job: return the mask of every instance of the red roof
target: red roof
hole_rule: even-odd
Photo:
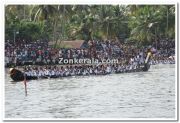
[[[62,47],[69,48],[80,48],[84,42],[84,40],[72,40],[70,41],[58,41],[57,44],[58,45]],[[49,42],[49,45],[53,45],[56,43],[54,42]]]

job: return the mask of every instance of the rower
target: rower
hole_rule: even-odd
[[[112,73],[111,72],[111,69],[109,65],[107,65],[106,72],[108,74]]]
[[[48,69],[45,69],[44,73],[45,71],[45,76],[48,77],[50,76],[50,73]]]
[[[150,57],[152,56],[151,49],[152,48],[148,48],[147,52],[147,56],[144,63],[143,71],[147,71],[149,69],[150,65],[149,66]]]
[[[56,76],[55,75],[55,71],[52,69],[50,73],[50,77],[55,78]]]
[[[43,69],[41,68],[40,67],[38,71],[39,71],[38,73],[38,77],[43,77],[44,75]]]
[[[93,71],[90,65],[89,68],[89,72],[91,76],[93,73]]]

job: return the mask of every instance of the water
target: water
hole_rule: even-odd
[[[115,74],[104,76],[98,76],[80,77],[57,79],[48,79],[36,81],[29,81],[27,85],[28,85],[28,95],[29,96],[25,97],[24,90],[24,86],[22,82],[16,83],[12,83],[10,78],[6,74],[5,91],[5,118],[175,118],[175,65],[156,65],[151,67],[151,69],[147,72],[131,73],[119,74]]]

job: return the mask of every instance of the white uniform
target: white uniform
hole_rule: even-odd
[[[106,71],[108,73],[112,72],[111,71],[111,69],[108,65]]]
[[[38,74],[38,77],[40,77],[44,76],[43,71],[41,69]]]
[[[49,76],[50,74],[48,70],[45,70],[45,76]]]

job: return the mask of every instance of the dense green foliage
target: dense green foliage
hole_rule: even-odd
[[[5,7],[5,40],[13,40],[15,31],[20,33],[16,34],[16,39],[31,41],[41,39],[45,39],[53,41],[62,40],[67,40],[82,39],[86,40],[97,39],[125,39],[132,40],[144,43],[150,42],[162,37],[175,38],[175,5],[9,5]]]

